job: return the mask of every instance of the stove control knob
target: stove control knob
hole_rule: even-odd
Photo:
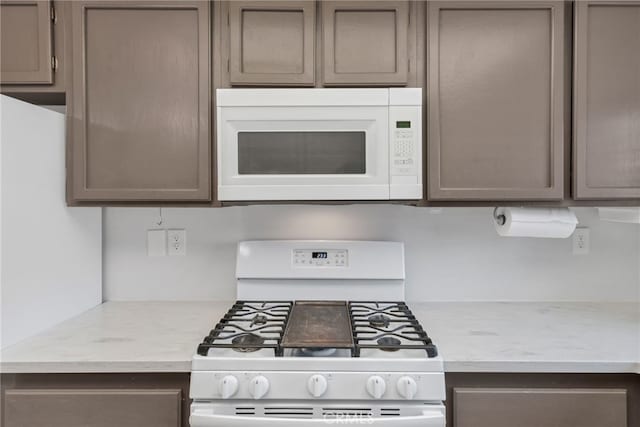
[[[397,386],[397,390],[400,396],[408,400],[413,399],[417,392],[417,386],[416,381],[412,378],[408,376],[404,376],[398,379]]]
[[[223,399],[227,399],[232,397],[237,392],[238,388],[238,381],[236,377],[231,375],[226,375],[219,383],[219,391]]]
[[[254,377],[250,380],[249,387],[249,391],[251,395],[255,399],[259,399],[265,396],[269,389],[270,385],[268,379],[262,375]]]
[[[311,376],[308,381],[307,386],[309,393],[313,396],[317,398],[321,397],[325,393],[327,389],[327,381],[325,377],[321,375],[317,374]]]
[[[368,380],[366,386],[367,391],[373,398],[378,399],[382,398],[386,390],[386,385],[385,381],[382,377],[378,376],[371,376]]]

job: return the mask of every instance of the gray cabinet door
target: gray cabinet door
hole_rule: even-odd
[[[69,127],[71,199],[77,201],[198,201],[210,199],[211,173],[210,143],[209,10],[209,2],[185,1],[162,2],[128,1],[74,1],[72,5],[73,66],[72,91],[68,107]]]
[[[547,389],[455,388],[453,394],[453,427],[566,427],[570,426],[589,427],[627,427],[627,395],[625,390],[610,389]]]
[[[574,199],[640,199],[640,1],[578,1],[575,5],[575,38],[574,95]]]
[[[325,85],[406,85],[408,77],[408,44],[409,6],[407,1],[321,1],[322,15],[323,79]]]
[[[314,85],[314,62],[315,10],[316,6],[314,1],[230,1],[228,5],[229,43],[229,76],[231,85],[267,85],[310,86]]]
[[[18,389],[5,391],[4,427],[32,427],[37,426],[60,427],[181,427],[181,390],[153,390],[63,389],[55,390]]]
[[[446,1],[428,3],[428,198],[432,200],[559,200],[564,196],[564,39],[564,5],[563,1],[471,2]]]
[[[0,4],[0,84],[53,84],[51,1],[3,0]]]

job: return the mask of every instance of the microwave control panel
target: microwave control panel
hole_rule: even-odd
[[[292,253],[292,263],[294,267],[348,267],[348,251],[345,249],[333,249],[329,250],[319,249],[294,249]]]
[[[415,142],[414,131],[411,126],[411,121],[405,120],[407,121],[396,121],[394,129],[393,128],[394,139],[392,147],[393,153],[393,164],[397,174],[410,174],[413,168],[412,168],[414,161],[414,148]]]
[[[420,106],[390,106],[389,126],[390,130],[390,176],[396,176],[415,177],[417,183],[419,175],[418,169],[421,168],[421,138],[422,138],[420,110]]]

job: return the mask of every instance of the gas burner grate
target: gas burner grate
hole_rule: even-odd
[[[349,303],[355,345],[354,356],[359,357],[362,349],[378,349],[390,352],[401,350],[425,350],[429,357],[436,357],[438,353],[436,347],[406,304],[401,302],[358,301]]]
[[[250,352],[262,349],[273,349],[276,356],[282,356],[281,340],[293,303],[289,301],[237,301],[210,332],[196,350],[199,355],[206,356],[210,349],[216,348],[223,349],[227,348],[242,352]],[[256,338],[251,340],[245,340],[246,336]]]
[[[273,356],[283,356],[284,350],[283,341],[294,305],[293,301],[237,301],[198,346],[197,353],[203,356],[208,355],[210,349],[229,349],[246,353],[266,349],[273,349]],[[437,348],[404,302],[351,301],[347,303],[349,319],[346,324],[351,326],[353,343],[349,346],[352,357],[360,357],[362,350],[374,349],[392,352],[403,350],[424,350],[428,357],[437,357]],[[296,302],[296,306],[304,306],[306,302]]]

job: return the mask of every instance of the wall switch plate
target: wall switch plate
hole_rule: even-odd
[[[168,241],[167,245],[169,256],[186,256],[186,229],[169,229],[167,232],[167,237]]]
[[[166,237],[167,235],[166,230],[162,229],[151,229],[147,231],[147,252],[148,256],[166,256],[167,252],[167,241]]]
[[[590,232],[589,228],[581,227],[576,228],[573,234],[573,255],[584,255],[589,253],[590,249]]]

